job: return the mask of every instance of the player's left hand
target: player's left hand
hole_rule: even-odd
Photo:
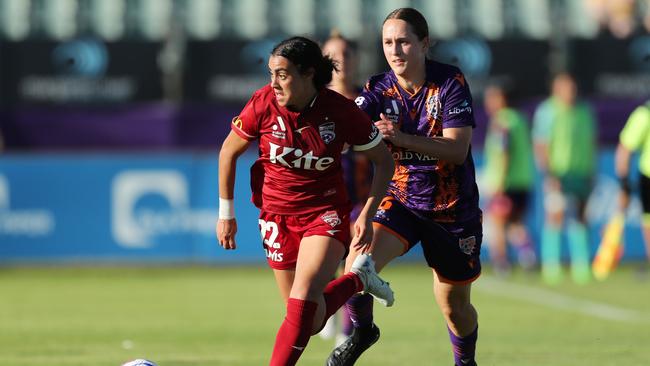
[[[401,132],[397,125],[391,121],[382,113],[380,115],[380,120],[376,121],[375,125],[379,130],[382,134],[384,139],[388,141],[397,146],[402,146],[405,134]]]
[[[351,243],[351,247],[362,252],[366,252],[370,247],[372,240],[373,235],[372,218],[362,212],[357,219],[354,225],[354,229],[353,236]]]

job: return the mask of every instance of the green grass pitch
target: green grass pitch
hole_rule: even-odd
[[[284,310],[269,269],[264,267],[146,267],[10,267],[0,268],[0,365],[15,366],[71,365],[116,366],[133,358],[150,358],[161,366],[266,365]],[[631,268],[622,268],[606,281],[579,287],[568,282],[556,287],[544,286],[537,277],[518,274],[508,281],[498,280],[487,270],[474,286],[473,301],[480,315],[478,365],[542,365],[565,366],[650,365],[650,279],[639,281]],[[358,365],[453,365],[446,328],[433,300],[430,271],[422,264],[396,264],[383,271],[397,293],[394,308],[383,308],[376,303],[376,320],[382,331],[382,339],[363,356]],[[322,365],[334,342],[313,337],[299,365]]]

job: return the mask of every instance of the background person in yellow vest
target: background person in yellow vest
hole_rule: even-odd
[[[642,232],[646,249],[646,254],[650,261],[650,101],[645,104],[637,107],[632,113],[628,119],[620,135],[619,143],[616,150],[615,165],[616,174],[621,184],[620,205],[624,209],[628,206],[630,197],[631,187],[629,179],[629,168],[631,157],[633,152],[640,152],[639,164],[638,168],[640,173],[639,178],[639,190],[643,208],[642,223]],[[647,265],[642,268],[647,270]]]
[[[596,161],[596,122],[591,109],[587,103],[577,99],[577,86],[572,76],[566,73],[556,75],[552,82],[551,96],[540,104],[535,112],[533,122],[533,134],[536,156],[540,169],[544,175],[544,196],[545,220],[541,240],[541,259],[543,279],[548,283],[555,284],[561,280],[562,272],[560,257],[562,232],[566,218],[571,262],[571,276],[576,283],[587,283],[591,277],[589,244],[585,214],[586,203],[591,191]]]

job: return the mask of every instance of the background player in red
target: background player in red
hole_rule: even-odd
[[[350,206],[342,177],[341,152],[346,144],[365,154],[376,166],[370,195],[354,226],[353,245],[366,246],[372,239],[371,221],[393,171],[393,163],[377,129],[369,118],[349,100],[325,87],[331,79],[334,66],[330,58],[323,56],[318,45],[309,39],[296,36],[279,43],[272,51],[268,64],[272,82],[256,92],[232,124],[232,131],[222,145],[219,160],[220,215],[217,225],[218,242],[226,249],[234,249],[237,226],[234,215],[233,202],[236,160],[254,140],[259,141],[259,158],[250,170],[254,203],[261,209],[259,223],[268,263],[273,270],[281,294],[287,304],[286,316],[278,332],[270,365],[295,365],[310,337],[321,329],[325,321],[354,293],[364,290],[376,296],[390,307],[394,298],[389,286],[376,275],[371,258],[366,256],[355,262],[351,272],[329,283],[350,242],[349,218]]]
[[[433,289],[437,303],[446,320],[456,365],[475,365],[474,355],[478,328],[477,313],[470,301],[471,283],[480,275],[481,267],[479,257],[482,237],[481,211],[478,206],[479,197],[470,145],[474,120],[471,94],[464,76],[457,67],[427,60],[426,55],[429,46],[428,25],[423,15],[413,8],[401,8],[390,13],[384,22],[382,33],[383,50],[391,71],[371,77],[356,103],[373,119],[389,145],[396,163],[394,175],[385,197],[374,218],[375,229],[371,249],[377,270],[381,270],[386,264],[421,242],[425,258],[433,274]],[[365,295],[357,295],[347,302],[355,328],[351,337],[333,351],[327,361],[327,365],[352,365],[361,353],[379,339],[379,329],[373,324],[372,299]],[[346,267],[350,268],[354,258],[368,248],[355,249],[347,259]]]

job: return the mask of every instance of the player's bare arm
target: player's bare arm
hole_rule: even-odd
[[[375,124],[381,132],[386,140],[390,141],[394,145],[406,148],[410,150],[426,154],[430,156],[457,164],[462,164],[466,159],[472,135],[472,128],[468,126],[456,128],[447,128],[443,130],[443,136],[428,137],[412,135],[401,132],[397,126],[381,114],[381,119],[375,122]]]
[[[394,172],[394,162],[389,151],[384,143],[380,143],[372,148],[360,152],[370,160],[374,166],[374,172],[368,199],[365,204],[355,223],[353,237],[351,244],[353,247],[367,246],[371,243],[373,234],[372,225],[372,219],[382,199],[386,193],[386,188],[392,177]]]
[[[221,148],[219,156],[219,194],[220,200],[232,201],[234,197],[234,188],[236,168],[236,162],[239,157],[249,146],[250,142],[241,138],[235,133],[231,131],[225,140]],[[216,228],[218,240],[221,246],[227,250],[236,248],[235,235],[237,231],[237,224],[233,211],[232,215],[224,215],[227,217],[219,217]]]

